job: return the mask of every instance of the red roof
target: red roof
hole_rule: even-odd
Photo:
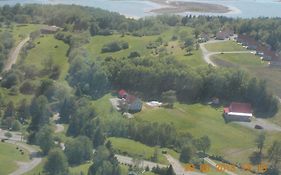
[[[123,97],[128,94],[124,89],[121,89],[118,93],[120,97]]]
[[[228,110],[229,108],[229,112],[245,113],[251,113],[253,112],[251,104],[247,103],[244,103],[232,102],[229,107]]]

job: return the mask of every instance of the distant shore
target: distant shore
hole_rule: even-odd
[[[196,2],[176,1],[164,0],[148,0],[154,3],[164,6],[157,9],[153,9],[148,12],[159,13],[175,13],[194,12],[213,13],[229,13],[232,11],[229,7],[217,4],[206,3]]]

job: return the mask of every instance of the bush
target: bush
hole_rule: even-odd
[[[102,48],[102,53],[111,52],[113,52],[120,51],[120,50],[129,48],[129,44],[126,42],[121,41],[117,42],[119,41],[113,41],[115,42],[111,42],[107,44],[105,44]]]
[[[132,58],[139,57],[141,56],[139,52],[135,51],[134,51],[130,53],[128,57],[128,58]]]
[[[32,94],[34,92],[35,88],[33,84],[29,81],[27,81],[23,83],[20,87],[20,92],[23,94]]]

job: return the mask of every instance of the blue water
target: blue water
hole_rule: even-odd
[[[27,3],[55,4],[76,4],[86,6],[98,7],[104,9],[111,11],[118,12],[124,15],[134,17],[142,17],[151,15],[155,15],[155,14],[148,12],[152,9],[161,7],[157,4],[153,3],[143,0],[3,0],[5,1],[0,1],[0,5],[8,4],[11,5],[18,3],[26,4]],[[277,2],[277,0],[180,0],[184,1],[205,2],[219,4],[227,6],[234,10],[233,12],[223,15],[233,17],[251,18],[254,17],[281,17],[281,2]],[[196,14],[194,15],[203,14],[207,14],[209,13],[184,13],[187,14]],[[222,15],[222,14],[209,14],[211,15]]]

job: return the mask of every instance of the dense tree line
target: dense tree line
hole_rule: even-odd
[[[0,48],[0,73],[4,67],[4,64],[11,48],[12,48],[14,44],[14,40],[12,34],[7,31],[5,31],[0,33],[0,41],[1,39]]]
[[[197,68],[196,69],[182,64],[173,57],[161,56],[156,58],[144,57],[140,57],[117,59],[113,59],[109,58],[102,61],[96,61],[92,62],[85,58],[77,57],[72,61],[69,72],[68,81],[76,90],[79,95],[83,94],[88,95],[95,99],[104,95],[110,88],[118,89],[122,88],[138,92],[147,100],[158,99],[160,100],[162,93],[171,90],[175,91],[177,99],[183,102],[198,102],[207,100],[213,97],[217,97],[226,102],[239,101],[248,102],[252,104],[257,115],[262,114],[266,116],[273,116],[277,111],[277,106],[278,102],[272,94],[267,90],[265,81],[260,80],[253,78],[242,70],[224,69],[217,69],[205,66]]]

